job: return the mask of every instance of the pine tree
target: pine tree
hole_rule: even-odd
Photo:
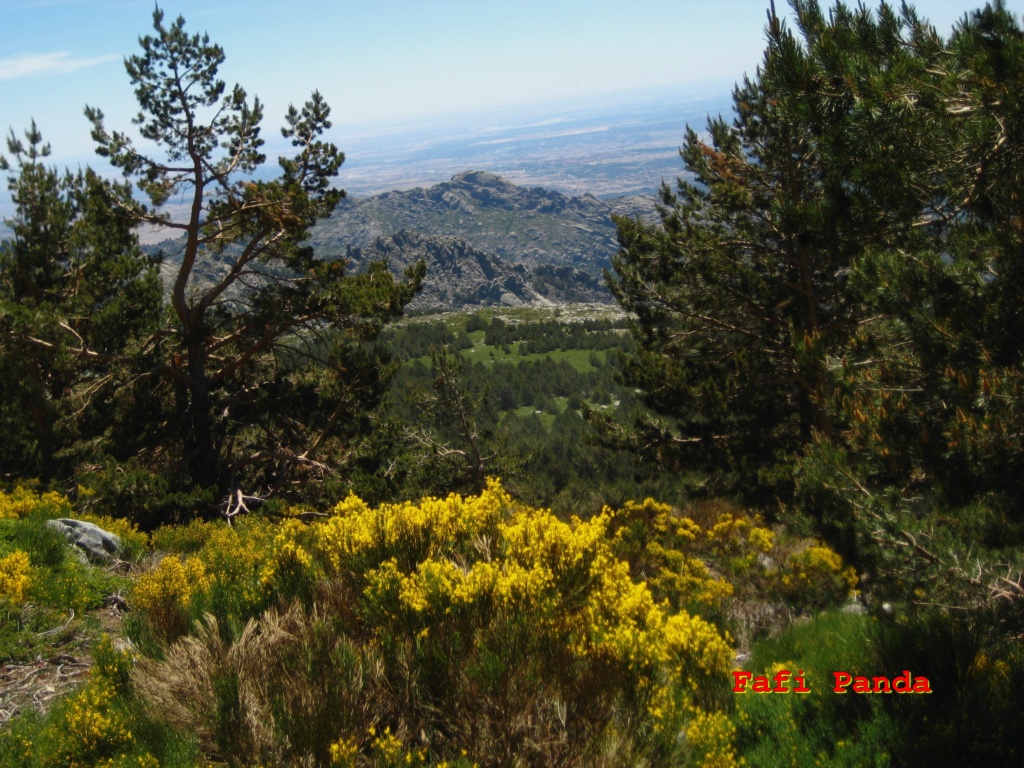
[[[835,383],[835,409],[846,418],[846,430],[834,440],[819,440],[800,465],[799,503],[827,526],[834,541],[883,579],[895,591],[950,603],[979,605],[1000,594],[1024,595],[1016,575],[1024,565],[1013,552],[1024,537],[1024,468],[1022,388],[1024,383],[1022,236],[1021,163],[1024,158],[1024,114],[1020,95],[1024,90],[1024,34],[1018,21],[997,3],[966,16],[942,47],[945,53],[934,67],[941,99],[924,111],[932,133],[912,138],[942,149],[932,180],[944,207],[930,236],[918,249],[877,251],[858,264],[851,280],[860,285],[874,321],[860,328],[843,354],[831,361]]]
[[[929,186],[920,184],[936,159],[925,137],[931,128],[916,105],[929,98],[929,66],[939,49],[935,34],[907,8],[900,16],[884,4],[876,12],[837,4],[826,18],[816,2],[793,0],[798,35],[770,10],[763,65],[733,90],[735,120],[709,119],[706,137],[687,127],[681,154],[690,180],[680,178],[676,192],[663,186],[659,225],[619,218],[620,249],[609,284],[619,303],[636,317],[632,330],[639,350],[624,357],[624,383],[642,390],[645,404],[662,419],[640,415],[629,428],[605,420],[604,436],[632,446],[667,467],[702,469],[710,480],[729,479],[716,488],[739,487],[751,493],[789,496],[792,460],[818,436],[834,436],[839,428],[830,401],[829,356],[838,355],[868,317],[866,304],[850,280],[851,269],[867,252],[911,246],[925,234],[939,201]]]
[[[143,51],[124,62],[141,111],[134,120],[140,135],[158,149],[150,155],[137,149],[127,134],[106,129],[102,111],[87,107],[98,152],[136,183],[151,204],[132,209],[138,222],[181,231],[180,252],[165,260],[173,271],[169,287],[170,313],[146,349],[152,363],[135,395],[150,416],[133,455],[140,464],[180,486],[205,489],[229,515],[245,507],[246,500],[336,474],[352,441],[369,427],[367,415],[383,389],[382,366],[367,358],[357,343],[373,337],[387,320],[398,316],[418,288],[423,269],[414,270],[406,283],[396,283],[382,263],[357,276],[346,274],[344,262],[319,260],[303,242],[312,224],[330,214],[344,193],[330,186],[345,156],[322,136],[331,126],[329,106],[316,91],[302,108],[289,107],[282,133],[296,153],[280,160],[280,177],[265,182],[252,174],[265,163],[260,132],[263,105],[237,85],[230,89],[216,76],[225,53],[205,35],[189,35],[181,17],[167,25],[159,7],[153,15],[153,34],[139,39]],[[185,220],[175,220],[164,205],[172,199],[188,201]]]
[[[108,183],[90,170],[62,173],[45,164],[50,150],[34,122],[21,141],[12,131],[6,145],[15,165],[0,156],[0,168],[11,172],[8,182],[15,208],[14,218],[6,221],[14,236],[0,247],[0,366],[4,372],[0,387],[0,428],[5,436],[0,449],[0,472],[4,477],[61,480],[69,476],[78,460],[93,459],[110,445],[106,426],[117,393],[134,376],[128,357],[158,324],[161,291],[155,263],[141,252],[128,211],[132,205],[128,185]]]

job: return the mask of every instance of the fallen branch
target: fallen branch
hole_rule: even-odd
[[[36,633],[39,637],[56,635],[60,633],[70,625],[75,618],[75,613],[74,609],[70,609],[70,617],[63,625],[40,633]]]

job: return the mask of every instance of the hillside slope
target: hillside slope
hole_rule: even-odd
[[[406,268],[422,259],[428,266],[423,288],[409,308],[422,310],[450,310],[473,306],[549,306],[573,303],[603,303],[611,301],[611,296],[599,278],[571,267],[543,264],[533,268],[520,264],[511,265],[502,258],[475,248],[461,238],[441,235],[430,236],[404,230],[391,235],[378,237],[366,248],[352,248],[345,254],[353,269],[358,269],[370,261],[387,260],[393,272],[400,276]]]
[[[372,260],[387,259],[396,275],[421,258],[428,264],[423,290],[410,308],[422,310],[453,310],[483,306],[546,306],[576,303],[609,303],[613,300],[602,279],[618,246],[613,214],[647,218],[655,215],[654,197],[638,195],[605,201],[589,195],[570,197],[549,189],[520,187],[486,171],[465,171],[439,185],[357,199],[344,199],[332,216],[315,227],[308,242],[319,257],[330,260],[345,257],[356,271]],[[199,285],[219,280],[229,267],[230,254],[200,260],[191,278]],[[172,282],[180,262],[181,240],[169,240],[145,249],[164,254],[161,271],[165,284]]]

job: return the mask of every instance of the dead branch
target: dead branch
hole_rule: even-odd
[[[230,526],[234,518],[238,515],[244,513],[248,514],[250,511],[248,504],[254,502],[263,503],[267,498],[256,495],[247,495],[240,489],[236,489],[233,494],[230,494],[223,503],[223,515]]]

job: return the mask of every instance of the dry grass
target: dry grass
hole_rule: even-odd
[[[374,697],[367,692],[383,687],[370,684],[370,679],[384,677],[380,663],[365,663],[346,638],[333,635],[315,610],[308,612],[298,605],[285,610],[270,609],[257,620],[250,620],[237,638],[228,643],[216,619],[208,614],[192,636],[183,638],[167,648],[163,660],[143,659],[132,673],[135,690],[149,708],[169,725],[196,734],[204,749],[233,765],[267,764],[296,766],[327,764],[332,734],[367,717],[374,705]]]
[[[220,751],[229,760],[233,755],[243,762],[256,762],[247,758],[274,752],[273,720],[262,694],[272,671],[267,657],[283,643],[293,642],[298,617],[290,614],[269,614],[261,621],[250,621],[234,643],[225,642],[216,618],[208,614],[194,636],[185,637],[168,648],[163,660],[142,659],[132,674],[136,691],[152,710],[171,726],[193,732],[208,751]]]
[[[341,737],[353,737],[367,750],[373,734],[388,731],[404,745],[441,754],[463,754],[478,765],[508,768],[610,768],[644,763],[634,758],[630,724],[615,722],[616,702],[599,695],[564,702],[553,684],[545,696],[531,686],[512,683],[487,691],[469,679],[463,662],[454,664],[443,701],[437,698],[437,680],[425,680],[411,644],[383,651],[373,642],[362,642],[340,635],[330,613],[339,596],[323,591],[317,608],[307,610],[297,605],[285,610],[272,609],[249,623],[233,642],[226,641],[217,620],[208,614],[194,633],[168,647],[162,660],[141,659],[132,675],[135,691],[150,710],[168,725],[196,735],[208,755],[231,765],[313,766],[330,764],[330,744]]]

